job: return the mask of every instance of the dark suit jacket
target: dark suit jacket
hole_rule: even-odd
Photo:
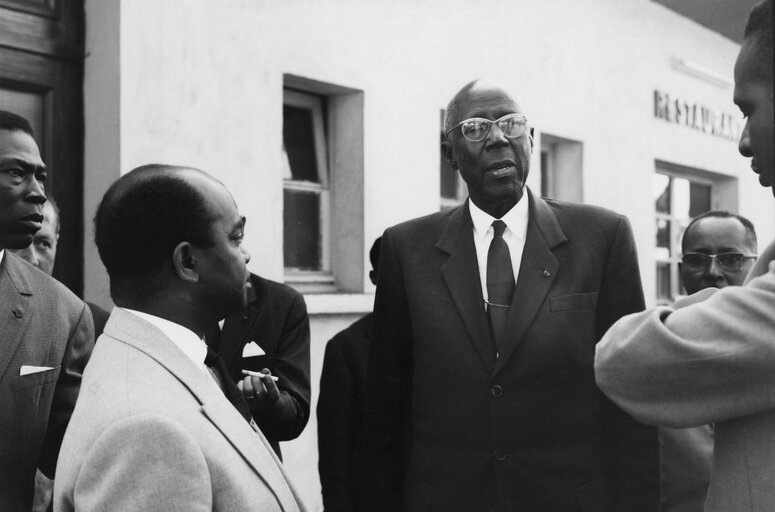
[[[595,343],[618,317],[644,308],[636,250],[627,218],[601,208],[539,199],[529,194],[529,221],[525,246],[509,319],[511,339],[496,361],[484,308],[468,204],[388,228],[383,237],[367,381],[367,399],[374,411],[367,420],[370,465],[368,493],[372,500],[364,510],[398,510],[402,493],[405,511],[622,511],[657,511],[659,503],[658,447],[655,429],[638,424],[604,397],[596,387],[593,369]]]
[[[53,477],[60,445],[77,397],[83,369],[93,346],[94,338],[92,320],[85,304],[60,283],[6,250],[0,269],[0,511],[31,510],[36,466],[49,477]],[[53,369],[20,376],[21,366],[39,366]]]
[[[227,317],[220,332],[216,330],[206,335],[207,343],[216,350],[226,364],[235,383],[242,379],[241,369],[257,371],[267,368],[280,379],[277,383],[281,398],[273,405],[264,400],[248,400],[252,416],[270,443],[280,457],[279,441],[293,440],[300,435],[308,421],[310,408],[310,333],[306,305],[302,295],[288,286],[251,274],[247,309]],[[254,340],[264,351],[265,355],[242,358],[244,346]]]
[[[359,502],[363,487],[361,476],[362,472],[363,425],[366,370],[370,340],[369,336],[372,314],[367,314],[331,339],[326,346],[320,385],[320,392],[317,409],[319,469],[325,512],[350,512],[356,509],[355,504]]]

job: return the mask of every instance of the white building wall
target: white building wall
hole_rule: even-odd
[[[536,130],[583,142],[583,201],[612,208],[629,216],[636,234],[646,297],[654,297],[654,220],[652,182],[656,159],[739,178],[739,212],[752,219],[764,241],[775,233],[775,211],[770,193],[763,191],[733,142],[653,118],[653,90],[658,89],[736,115],[731,86],[718,86],[673,69],[672,59],[686,59],[731,80],[738,45],[649,0],[486,0],[188,0],[184,1],[130,0],[87,0],[86,121],[86,220],[91,221],[97,200],[112,178],[142,163],[159,162],[197,166],[223,180],[248,219],[245,244],[252,255],[250,270],[282,281],[282,86],[285,73],[364,91],[364,254],[386,226],[439,209],[439,111],[462,85],[477,77],[491,77],[513,88]],[[307,296],[312,314],[312,382],[317,385],[325,341],[371,307],[373,290],[364,271],[365,296]],[[302,438],[285,445],[286,463],[311,510],[320,510],[316,463],[316,428],[314,413]],[[107,282],[87,234],[86,296],[105,301]],[[539,157],[535,155],[529,185],[540,191]],[[117,32],[98,30],[106,21],[119,26]],[[105,127],[121,126],[106,134]]]

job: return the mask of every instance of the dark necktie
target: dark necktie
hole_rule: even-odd
[[[496,220],[492,223],[494,234],[488,252],[487,267],[488,312],[497,352],[503,347],[507,338],[507,327],[508,315],[515,286],[512,264],[508,245],[502,237],[507,225],[501,220]]]
[[[227,368],[221,357],[214,351],[208,347],[205,364],[214,376],[225,396],[245,419],[249,423],[253,420],[249,410],[248,405],[244,397],[230,376]]]

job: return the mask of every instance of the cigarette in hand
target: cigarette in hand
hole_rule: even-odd
[[[244,369],[240,371],[242,374],[256,377],[265,378],[270,378],[274,381],[276,382],[280,379],[276,376],[275,376],[259,372],[252,371]]]

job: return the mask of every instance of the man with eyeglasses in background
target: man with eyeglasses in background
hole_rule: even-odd
[[[671,307],[662,306],[621,319],[606,334],[598,345],[595,364],[597,382],[602,390],[624,409],[645,423],[682,429],[714,422],[714,440],[711,479],[704,507],[704,512],[772,512],[775,501],[775,326],[775,246],[771,243],[760,255],[742,286],[728,286],[720,290],[706,289],[678,301]],[[751,10],[745,27],[743,43],[734,68],[734,100],[747,120],[739,141],[739,153],[750,159],[751,168],[759,177],[759,183],[775,195],[775,158],[775,118],[773,114],[773,17],[772,0],[764,0]]]
[[[695,217],[684,230],[681,243],[683,253],[679,268],[680,279],[687,294],[691,295],[707,288],[723,288],[729,286],[741,286],[754,263],[757,251],[757,238],[753,224],[745,217],[725,211],[712,210]],[[675,429],[663,427],[659,429],[661,459],[661,512],[702,512],[710,480],[711,463],[713,448],[713,428],[710,424],[684,429]]]
[[[463,511],[642,512],[658,510],[658,451],[656,429],[640,425],[610,402],[596,387],[592,365],[596,341],[617,318],[644,308],[635,244],[627,218],[603,208],[541,199],[526,187],[533,142],[525,113],[503,86],[479,79],[464,86],[451,101],[446,112],[442,152],[467,184],[470,196],[464,205],[390,227],[383,236],[367,376],[366,459],[367,463],[364,511]]]

